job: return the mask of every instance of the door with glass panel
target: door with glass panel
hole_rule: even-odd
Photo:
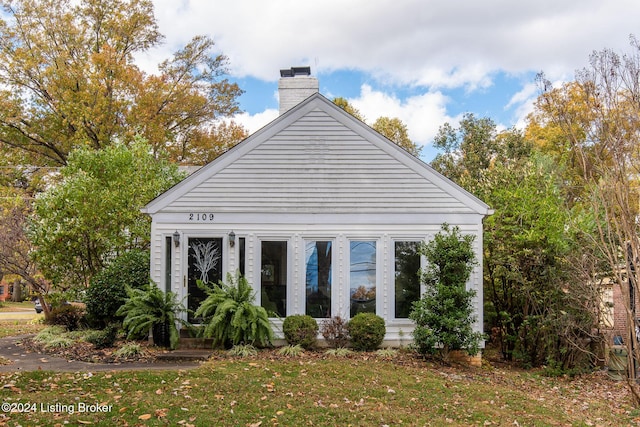
[[[187,296],[188,321],[198,324],[200,319],[194,319],[193,314],[200,304],[207,296],[204,290],[197,284],[200,282],[211,285],[216,284],[222,279],[222,238],[200,237],[192,237],[188,239],[188,263],[187,286],[188,298]]]

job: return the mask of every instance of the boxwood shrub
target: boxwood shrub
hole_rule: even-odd
[[[317,322],[312,316],[298,314],[286,317],[283,323],[283,331],[285,338],[289,344],[293,346],[298,345],[306,349],[310,349],[316,344],[317,336],[319,328]]]
[[[383,318],[373,313],[367,312],[356,314],[348,323],[347,326],[353,348],[359,351],[372,351],[378,348],[382,342],[386,333],[385,322]]]

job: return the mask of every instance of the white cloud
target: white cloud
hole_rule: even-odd
[[[538,88],[535,83],[525,84],[521,90],[513,95],[508,103],[505,107],[505,109],[513,107],[516,113],[515,126],[522,129],[526,126],[526,116],[534,110],[534,103],[538,95]]]
[[[240,124],[251,133],[253,133],[269,123],[278,117],[278,110],[274,109],[268,109],[262,112],[253,115],[246,113],[236,114],[233,118],[235,122]]]
[[[430,92],[420,95],[409,97],[403,100],[384,92],[374,90],[368,85],[363,85],[359,97],[347,100],[363,114],[367,123],[372,124],[377,118],[382,116],[399,118],[407,125],[410,139],[420,145],[426,145],[430,143],[441,125],[446,122],[455,124],[460,118],[449,117],[446,112],[447,97],[439,92]]]
[[[209,34],[215,39],[219,48],[230,58],[232,71],[237,76],[252,76],[267,80],[276,80],[278,68],[303,63],[314,65],[320,71],[343,69],[358,69],[397,84],[419,84],[434,87],[469,85],[486,86],[491,72],[498,70],[515,73],[533,70],[544,70],[553,75],[571,73],[583,64],[591,51],[607,47],[617,49],[628,47],[628,35],[637,29],[637,18],[640,14],[640,3],[635,0],[591,0],[516,2],[509,0],[489,0],[461,3],[448,0],[326,0],[322,2],[291,2],[287,0],[241,0],[225,3],[223,8],[219,2],[195,1],[154,0],[161,31],[167,36],[166,51],[154,51],[156,55],[172,51],[196,34]]]
[[[592,51],[608,48],[618,51],[629,51],[629,34],[638,31],[637,18],[640,14],[640,2],[636,0],[538,0],[534,2],[519,2],[511,0],[487,0],[468,2],[445,0],[331,0],[293,3],[289,0],[239,0],[224,3],[201,0],[153,0],[160,29],[166,37],[166,44],[140,57],[142,68],[149,70],[196,35],[205,34],[213,38],[219,51],[229,57],[231,75],[236,78],[252,77],[269,82],[277,81],[279,69],[299,65],[311,65],[315,74],[327,75],[337,70],[354,70],[364,73],[360,94],[349,100],[372,122],[379,116],[399,117],[408,127],[412,139],[420,144],[429,144],[440,126],[447,121],[456,125],[460,117],[449,111],[454,106],[478,105],[471,102],[449,102],[445,94],[462,88],[465,95],[487,94],[500,84],[499,75],[522,76],[542,71],[553,81],[572,79],[576,70],[585,66]],[[502,106],[520,127],[535,98],[534,85],[523,79],[522,87],[514,89],[507,104]],[[260,113],[239,115],[236,119],[252,132],[278,116],[276,110],[266,110]],[[491,116],[490,106],[479,114]],[[411,93],[410,98],[394,94]]]

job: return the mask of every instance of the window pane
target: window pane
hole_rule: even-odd
[[[306,283],[306,314],[315,318],[329,318],[331,315],[331,259],[332,245],[330,241],[307,241],[305,247]]]
[[[171,282],[172,260],[172,237],[168,235],[165,239],[165,279],[164,277],[165,283],[165,292],[171,291]]]
[[[241,236],[238,240],[239,250],[239,269],[240,275],[245,276],[245,270],[246,248],[246,238],[242,237]]]
[[[395,318],[408,318],[410,312],[412,308],[412,303],[420,298],[420,282],[419,278],[420,262],[420,256],[418,252],[418,242],[395,242]]]
[[[261,304],[267,311],[270,317],[278,316],[282,317],[286,317],[286,308],[287,266],[287,241],[275,241],[273,242],[262,242],[261,259]]]
[[[350,295],[351,303],[350,316],[352,317],[361,312],[371,312],[375,313],[376,309],[376,241],[352,241],[350,244]]]

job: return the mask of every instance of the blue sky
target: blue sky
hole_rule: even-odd
[[[422,159],[429,161],[436,154],[430,145],[440,126],[447,122],[455,125],[465,112],[493,119],[501,128],[522,127],[536,97],[535,75],[542,70],[556,84],[573,79],[576,70],[587,66],[590,52],[609,48],[622,53],[630,50],[629,35],[640,36],[640,3],[636,0],[544,0],[515,2],[511,0],[332,0],[297,2],[286,0],[238,0],[231,2],[216,0],[153,0],[160,30],[166,37],[164,45],[140,58],[141,67],[150,69],[196,35],[205,34],[213,38],[219,51],[229,58],[229,78],[238,83],[245,93],[239,100],[244,113],[235,118],[250,131],[255,131],[278,116],[277,83],[280,69],[295,66],[310,66],[320,85],[320,92],[329,98],[344,97],[363,113],[369,125],[379,116],[398,117],[407,125],[411,139],[424,147]]]

